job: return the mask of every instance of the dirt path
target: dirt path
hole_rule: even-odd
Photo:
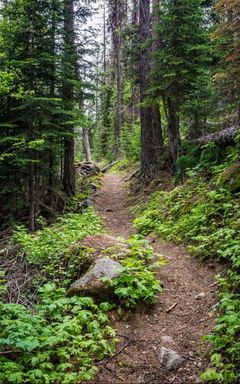
[[[146,310],[141,313],[127,314],[124,319],[117,316],[116,314],[112,315],[113,326],[117,329],[118,336],[121,341],[117,347],[118,354],[114,357],[99,364],[99,371],[93,383],[160,384],[190,384],[199,383],[198,374],[207,366],[206,353],[206,345],[202,345],[200,340],[201,336],[209,333],[213,326],[213,319],[212,308],[216,302],[215,288],[212,284],[217,270],[202,264],[187,253],[183,246],[178,246],[154,242],[153,246],[157,252],[161,253],[169,261],[168,265],[160,270],[159,276],[164,285],[164,293],[159,295],[158,304],[151,310]],[[104,178],[104,184],[96,199],[96,209],[104,218],[107,230],[110,234],[127,238],[134,231],[132,225],[132,216],[129,209],[128,191],[124,187],[123,175],[115,174],[106,174]],[[158,359],[159,352],[162,346],[173,349],[181,354],[185,359],[183,364],[177,371],[169,372],[162,368]],[[161,337],[170,336],[173,340],[169,345]],[[175,307],[169,312],[167,310],[176,303]],[[203,298],[195,299],[201,293]]]

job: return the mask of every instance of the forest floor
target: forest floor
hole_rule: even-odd
[[[115,355],[98,363],[98,371],[92,383],[158,384],[190,384],[199,383],[199,375],[208,365],[206,343],[201,341],[201,336],[208,334],[212,330],[214,322],[214,308],[217,301],[216,296],[216,286],[214,282],[214,277],[219,266],[207,265],[189,255],[184,246],[178,246],[168,243],[163,244],[156,239],[149,238],[156,252],[161,254],[168,260],[168,264],[160,269],[159,275],[164,287],[164,292],[159,295],[158,302],[153,308],[146,308],[134,313],[128,312],[121,317],[115,312],[111,315],[112,325],[116,330],[120,342],[117,346]],[[95,203],[96,210],[102,216],[108,234],[117,237],[122,237],[126,239],[135,232],[132,225],[133,217],[130,207],[136,204],[137,197],[132,196],[126,188],[123,174],[109,173],[104,176],[102,189],[98,192]],[[184,359],[182,366],[175,372],[164,370],[159,362],[158,356],[162,346],[170,348],[181,354]],[[166,341],[166,335],[174,340],[169,345]]]

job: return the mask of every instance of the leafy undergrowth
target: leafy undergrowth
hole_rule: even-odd
[[[130,238],[127,244],[128,252],[128,258],[119,261],[123,263],[123,270],[118,277],[108,282],[114,293],[109,302],[102,302],[86,296],[66,297],[66,289],[86,263],[86,258],[91,257],[91,250],[84,250],[81,246],[81,240],[89,235],[99,234],[102,230],[100,219],[91,208],[80,214],[70,214],[61,217],[50,227],[46,227],[33,234],[29,234],[25,228],[21,226],[17,227],[12,238],[12,243],[18,246],[18,251],[26,262],[37,267],[38,275],[32,280],[28,294],[28,307],[18,303],[6,302],[6,283],[4,279],[4,273],[0,275],[0,382],[5,384],[9,383],[58,384],[75,384],[92,379],[96,370],[96,361],[113,352],[117,341],[114,330],[110,327],[108,311],[116,307],[129,308],[133,309],[142,304],[155,304],[158,292],[162,290],[160,283],[156,276],[155,270],[163,264],[162,258],[156,261],[153,250],[143,238],[136,236]],[[109,257],[118,257],[111,253]],[[31,292],[31,287],[35,297]]]
[[[118,161],[111,167],[110,172],[111,173],[117,173],[115,172],[122,173],[126,173],[127,170],[131,169],[131,167],[134,167],[138,164],[127,158],[124,158]]]
[[[60,216],[51,227],[45,227],[31,235],[24,226],[17,226],[12,238],[12,242],[20,247],[19,251],[24,255],[28,263],[37,266],[41,272],[38,281],[45,280],[51,278],[59,281],[60,285],[66,287],[78,273],[79,267],[85,263],[87,255],[82,250],[80,241],[89,235],[97,235],[103,231],[100,219],[96,214],[92,208],[89,208],[81,214],[70,213],[64,216]]]
[[[5,383],[60,383],[64,384],[73,383],[91,379],[96,369],[93,364],[93,359],[100,359],[114,350],[115,332],[108,324],[109,320],[105,312],[110,308],[108,303],[95,304],[91,297],[77,297],[67,298],[64,288],[58,288],[53,284],[46,284],[39,291],[39,304],[33,306],[32,311],[28,310],[22,305],[11,303],[4,303],[0,300],[0,382]]]
[[[143,304],[151,305],[157,303],[157,294],[162,291],[161,283],[156,274],[157,269],[166,264],[166,260],[162,258],[162,256],[154,254],[153,249],[146,240],[140,236],[134,235],[128,241],[128,256],[121,260],[123,267],[121,274],[117,277],[113,279],[105,279],[113,289],[114,293],[119,299],[121,306],[128,308],[135,308]],[[156,260],[154,259],[158,256]]]
[[[214,334],[207,337],[212,342],[211,367],[202,376],[202,380],[223,383],[236,383],[240,378],[239,368],[240,344],[240,297],[239,293],[240,281],[239,271],[240,265],[240,193],[231,194],[227,189],[220,187],[217,181],[224,168],[230,164],[212,167],[213,178],[208,182],[198,174],[192,172],[191,177],[184,185],[177,187],[170,192],[155,192],[144,206],[138,207],[136,213],[135,226],[145,235],[153,232],[163,239],[178,242],[185,242],[188,246],[190,253],[203,259],[220,259],[227,262],[229,269],[228,277],[224,279],[218,278],[222,289]]]

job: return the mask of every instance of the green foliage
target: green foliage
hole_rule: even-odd
[[[57,288],[54,284],[47,284],[39,290],[40,300],[39,304],[34,306],[31,311],[21,305],[12,303],[7,304],[0,301],[0,381],[6,383],[37,383],[41,384],[52,383],[78,383],[82,381],[91,380],[96,370],[93,364],[93,359],[100,359],[114,350],[114,340],[115,333],[108,323],[108,319],[104,309],[109,309],[109,305],[105,302],[97,306],[91,297],[75,297],[67,298],[65,290]]]
[[[195,144],[188,142],[190,143],[185,143],[180,146],[178,158],[176,164],[176,171],[177,169],[176,176],[176,181],[180,181],[179,180],[184,178],[188,169],[192,169],[193,168],[198,164],[200,155],[200,147]]]
[[[111,167],[110,172],[114,173],[117,172],[121,173],[121,172],[125,173],[128,168],[131,164],[131,161],[129,159],[125,158],[124,158],[120,160],[115,164]]]
[[[140,137],[141,139],[140,132],[140,125],[139,123],[135,123],[132,127],[129,127],[127,123],[123,126],[121,139],[122,151],[124,155],[127,158],[133,161],[139,161],[140,159]]]
[[[83,252],[79,242],[88,235],[95,235],[100,233],[102,229],[99,217],[95,214],[94,210],[90,208],[81,214],[68,214],[64,216],[60,216],[52,226],[44,228],[31,235],[24,226],[18,226],[13,234],[12,239],[13,243],[19,245],[20,252],[24,254],[28,262],[41,268],[41,278],[47,279],[51,277],[58,280],[63,286],[67,286],[77,274],[81,265],[85,264],[87,255]]]
[[[122,260],[123,268],[119,276],[111,280],[107,279],[111,287],[114,287],[114,292],[119,299],[121,304],[128,308],[133,308],[141,304],[155,304],[157,300],[157,293],[162,291],[161,283],[160,282],[156,275],[156,269],[165,264],[165,260],[160,256],[157,261],[153,262],[154,255],[153,252],[153,248],[149,246],[148,242],[141,237],[137,236],[133,236],[128,240],[129,250],[128,256]]]
[[[135,226],[144,234],[154,232],[163,239],[187,243],[189,252],[206,260],[219,258],[227,262],[230,268],[227,278],[219,280],[223,288],[223,292],[220,297],[219,313],[213,335],[207,338],[212,343],[211,360],[212,368],[208,369],[202,376],[203,380],[227,384],[234,383],[239,381],[240,327],[240,300],[239,296],[240,280],[239,274],[240,262],[240,249],[239,245],[240,231],[240,205],[239,194],[232,195],[228,190],[216,186],[216,181],[223,169],[229,166],[228,162],[213,167],[209,170],[215,177],[209,182],[197,175],[197,170],[192,171],[193,176],[184,185],[180,186],[169,192],[157,192],[152,195],[146,205],[137,208]]]
[[[221,189],[211,189],[209,184],[202,179],[198,178],[188,180],[183,186],[176,187],[172,192],[158,192],[153,195],[144,211],[140,210],[134,225],[145,234],[149,233],[153,231],[166,240],[172,240],[178,242],[184,241],[193,243],[188,248],[190,252],[203,258],[213,258],[218,257],[231,261],[234,267],[239,267],[239,261],[240,257],[238,240],[240,235],[239,225],[240,219],[239,201],[231,196],[228,191]]]
[[[169,97],[175,102],[177,107],[184,110],[188,115],[193,116],[197,114],[199,119],[205,113],[209,102],[209,85],[210,81],[208,65],[210,61],[210,54],[211,48],[209,43],[208,30],[209,26],[206,24],[204,12],[201,0],[180,0],[176,1],[161,1],[160,21],[157,27],[161,40],[165,42],[155,53],[156,61],[156,67],[155,69],[157,78],[160,78],[158,88],[164,92],[165,97]]]
[[[231,291],[232,287],[226,279],[219,279],[219,283],[222,287],[223,291],[220,296],[220,304],[218,308],[219,313],[214,330],[214,334],[208,336],[204,338],[211,342],[212,347],[211,362],[212,367],[206,370],[201,376],[202,380],[206,381],[222,383],[226,384],[235,383],[240,380],[239,362],[240,350],[240,341],[239,337],[240,333],[240,295]]]

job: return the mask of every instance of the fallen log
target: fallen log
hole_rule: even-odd
[[[208,134],[197,139],[196,138],[196,143],[201,144],[199,145],[204,145],[210,142],[213,142],[223,147],[236,144],[234,140],[237,133],[240,133],[240,127],[238,126],[231,126],[233,127],[226,128],[220,131],[214,132],[215,133]]]
[[[118,161],[115,161],[107,165],[101,169],[101,172],[104,173],[111,169],[114,165],[118,163]]]
[[[76,169],[79,174],[83,176],[87,176],[87,177],[99,174],[100,173],[100,169],[96,164],[88,162],[81,162],[83,163],[79,163],[76,165]]]

